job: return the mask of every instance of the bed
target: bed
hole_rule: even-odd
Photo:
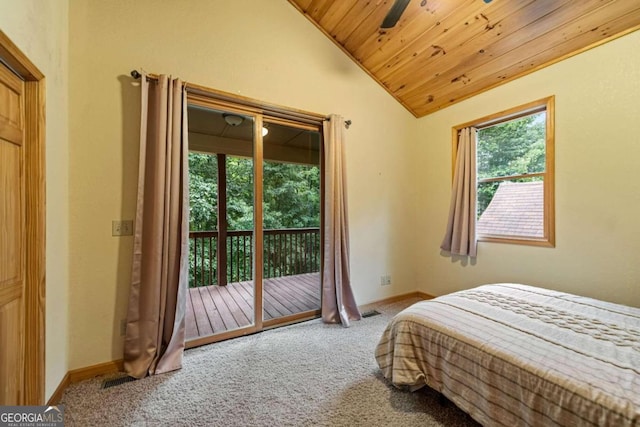
[[[377,362],[384,376],[396,386],[414,391],[426,385],[441,393],[481,424],[487,426],[640,426],[640,309],[519,284],[496,284],[482,286],[417,303],[395,316],[384,331],[375,352]]]

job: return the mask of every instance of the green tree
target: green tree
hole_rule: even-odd
[[[317,166],[293,164],[265,161],[263,175],[263,212],[265,229],[320,227],[320,172]],[[190,229],[194,231],[217,230],[217,160],[215,155],[190,153],[189,158],[190,218]],[[227,183],[227,218],[229,230],[253,230],[253,159],[228,156],[226,161]]]
[[[217,158],[213,155],[194,153],[189,153],[189,194],[190,230],[195,231],[200,231],[213,230],[217,229]]]
[[[320,227],[320,174],[317,166],[264,162],[264,183],[263,187],[264,195],[264,228],[269,229],[315,227]]]
[[[226,160],[227,192],[227,218],[229,230],[253,230],[253,199],[254,195],[253,172],[253,160],[248,158],[243,158],[227,156]]]

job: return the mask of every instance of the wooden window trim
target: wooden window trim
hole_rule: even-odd
[[[461,129],[468,127],[473,127],[480,129],[533,114],[537,112],[546,111],[546,132],[545,173],[528,174],[506,177],[484,179],[477,182],[503,181],[512,178],[543,176],[544,206],[544,234],[542,238],[513,236],[478,235],[477,240],[483,242],[502,243],[546,247],[555,247],[555,109],[555,95],[541,99],[461,124],[452,128],[452,179],[456,160],[458,141],[458,134]]]

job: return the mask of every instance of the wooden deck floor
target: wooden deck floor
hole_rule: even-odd
[[[190,288],[187,300],[186,323],[186,339],[188,340],[251,325],[253,317],[253,282],[242,282],[230,283],[225,286],[211,286],[195,288]],[[264,310],[263,319],[267,320],[306,311],[320,309],[320,277],[319,272],[299,275],[274,278],[264,280],[264,290],[263,294]]]

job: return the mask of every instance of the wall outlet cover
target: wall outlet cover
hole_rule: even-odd
[[[133,220],[112,220],[112,236],[128,236],[133,235]]]

